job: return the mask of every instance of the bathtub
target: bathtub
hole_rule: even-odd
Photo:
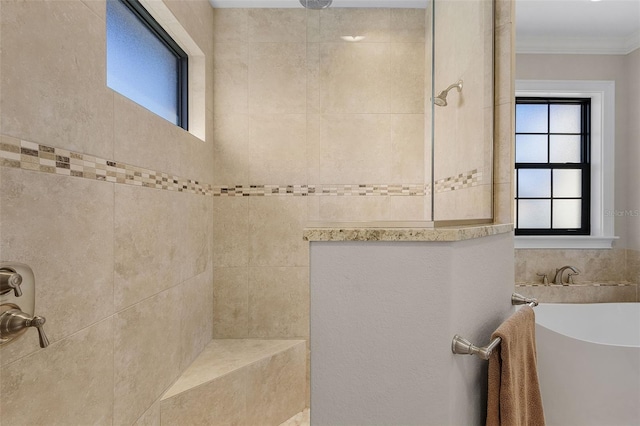
[[[640,303],[596,303],[592,304],[541,304],[535,308],[536,318],[536,337],[538,360],[538,372],[547,426],[592,425],[640,425]]]

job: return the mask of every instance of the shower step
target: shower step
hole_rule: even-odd
[[[160,403],[161,425],[187,424],[192,425],[227,425],[231,424],[276,426],[305,409],[306,363],[306,345],[305,340],[213,339],[163,396]]]

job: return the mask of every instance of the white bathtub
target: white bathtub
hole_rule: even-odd
[[[640,303],[597,303],[593,304],[541,304],[535,308],[536,318],[536,336],[538,359],[538,372],[547,426],[559,425],[566,426],[573,425],[586,426],[640,425]]]

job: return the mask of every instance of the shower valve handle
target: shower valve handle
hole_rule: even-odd
[[[0,269],[0,294],[5,294],[13,290],[15,297],[19,297],[22,296],[22,291],[20,286],[23,280],[21,275],[9,269]]]
[[[24,332],[29,327],[35,327],[38,332],[39,338],[39,343],[41,348],[45,348],[50,344],[44,331],[43,326],[46,321],[45,317],[37,316],[30,316],[19,309],[10,309],[0,314],[0,338],[12,338]]]

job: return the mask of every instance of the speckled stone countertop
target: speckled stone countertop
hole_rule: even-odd
[[[390,226],[385,226],[384,222],[371,224],[363,223],[360,227],[353,223],[326,223],[309,225],[304,231],[303,237],[304,241],[437,241],[448,242],[459,241],[512,232],[513,224],[495,224],[449,227],[440,227],[416,226],[415,222],[407,222],[405,227],[402,222],[395,222]]]

